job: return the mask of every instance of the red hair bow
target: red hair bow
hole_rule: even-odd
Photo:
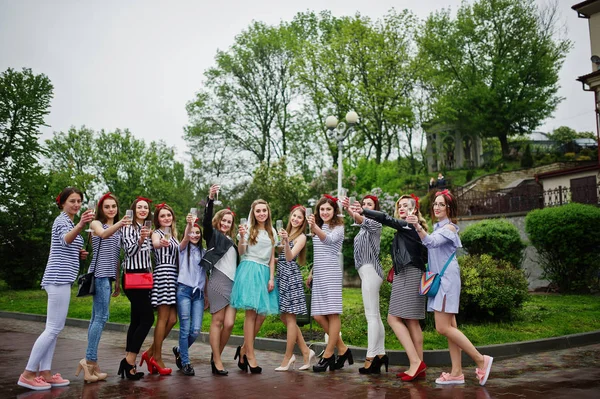
[[[195,223],[194,222],[193,227],[198,227],[196,228],[201,229],[199,225]]]
[[[297,204],[293,206],[292,205],[291,211],[293,211],[297,208],[302,208],[302,210],[305,210],[305,207],[303,205]]]
[[[232,214],[235,219],[236,215],[234,211],[232,211],[230,207],[227,207],[227,208]]]
[[[449,201],[451,200],[450,193],[448,189],[444,189],[443,191],[437,191],[435,195],[436,197],[442,195],[448,199]]]
[[[328,194],[323,194],[323,198],[324,197],[334,202],[334,203],[338,201],[338,199],[337,198],[332,196]]]
[[[112,193],[110,192],[108,192],[102,196],[99,200],[98,203],[99,205],[103,203],[102,202],[106,199],[111,196]]]
[[[374,195],[366,195],[363,199],[363,200],[368,198],[372,200],[377,204],[378,202],[378,197]]]
[[[167,204],[164,202],[161,203],[155,206],[156,209],[161,209]]]
[[[419,208],[419,202],[420,198],[413,193],[410,194],[411,198],[415,201],[415,206],[418,211]]]
[[[60,205],[60,199],[61,193],[59,193],[56,197],[55,202],[56,200],[57,205]]]
[[[153,201],[149,199],[144,197],[138,196],[137,199],[139,201],[145,201],[149,203],[152,203]]]

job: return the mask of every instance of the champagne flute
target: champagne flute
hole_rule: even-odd
[[[96,208],[96,201],[92,199],[90,199],[87,206],[87,209],[92,211],[92,214],[95,214]],[[93,231],[89,225],[88,227],[89,228],[84,231],[92,233]]]
[[[171,231],[171,227],[164,227],[164,238],[165,240],[170,241],[170,240],[172,236]]]
[[[416,205],[416,203],[414,199],[408,199],[407,201],[407,205],[406,209],[407,217],[414,214],[413,213]],[[411,229],[410,226],[410,224],[405,225],[407,226],[403,226],[404,229]]]
[[[214,201],[214,205],[222,205],[222,201],[221,201],[217,198],[219,198],[219,194],[220,188],[216,193],[216,197]]]
[[[151,220],[147,220],[145,221],[144,222],[144,227],[151,231],[152,227],[152,222]]]
[[[348,191],[344,188],[340,188],[338,195],[338,210],[339,212],[337,216],[339,217],[343,217],[344,215],[343,216],[342,198],[346,196],[346,191]]]
[[[198,213],[197,208],[191,208],[189,213],[194,217],[194,224],[198,216]]]
[[[131,225],[133,221],[133,210],[129,209],[127,210],[125,215],[128,219],[128,221],[124,224],[127,226],[131,226]]]
[[[353,206],[353,205],[356,201],[356,196],[355,198],[354,196],[349,198],[349,206]],[[350,226],[360,226],[360,224],[357,224],[356,221],[354,213],[353,215],[353,224]]]
[[[305,216],[307,220],[308,220],[313,213],[312,210],[312,208],[308,207],[307,207],[305,211]],[[308,237],[312,237],[313,236],[310,224],[308,224],[308,227],[309,231],[307,235]]]
[[[276,229],[278,236],[278,241],[277,246],[281,248],[283,246],[280,234],[279,232],[283,229],[283,221],[281,220],[277,220],[276,223]]]
[[[247,227],[247,218],[240,218],[240,225],[242,225],[246,227]],[[241,245],[247,246],[247,244],[245,241],[244,244]],[[242,236],[241,238],[243,238]]]

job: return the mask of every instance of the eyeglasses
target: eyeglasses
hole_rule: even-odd
[[[188,235],[191,237],[196,237],[202,235],[199,233],[189,233]]]
[[[434,202],[433,205],[433,207],[440,207],[442,208],[448,206],[444,203],[442,203]]]

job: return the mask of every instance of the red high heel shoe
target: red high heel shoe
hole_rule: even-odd
[[[155,374],[159,372],[153,366],[150,361],[151,359],[148,355],[146,350],[141,356],[141,360],[139,366],[141,367],[145,361],[147,365],[149,374]]]
[[[406,373],[403,374],[405,375],[400,377],[402,381],[407,382],[413,381],[418,378],[419,378],[419,376],[425,372],[427,368],[425,363],[422,360],[417,370],[413,376],[410,375]]]
[[[172,369],[170,368],[165,367],[165,368],[160,367],[160,366],[154,358],[153,356],[151,359],[150,357],[150,363],[155,370],[161,375],[169,375],[172,373]]]

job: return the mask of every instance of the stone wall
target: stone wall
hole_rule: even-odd
[[[539,256],[536,249],[531,245],[529,244],[529,240],[525,230],[525,221],[526,213],[522,214],[513,214],[506,216],[501,215],[495,218],[505,217],[503,218],[510,222],[519,230],[521,237],[527,245],[524,253],[524,257],[522,265],[522,269],[524,270],[528,280],[530,290],[535,290],[549,285],[549,281],[542,279],[542,270],[538,263]],[[471,217],[458,218],[458,224],[461,229],[485,219],[494,218],[493,216],[471,216]]]

